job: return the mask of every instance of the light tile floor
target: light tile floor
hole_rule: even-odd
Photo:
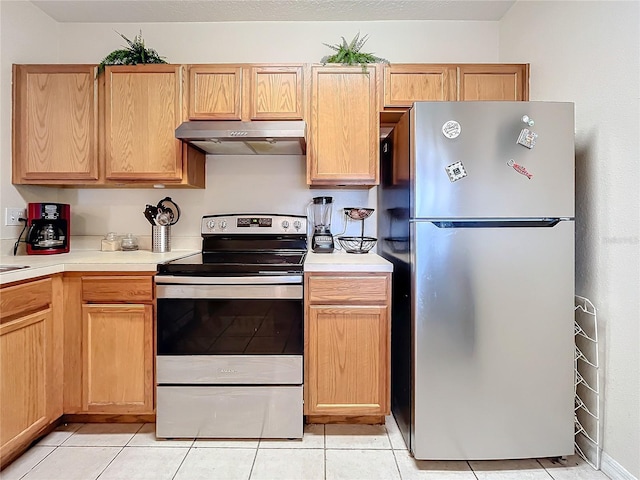
[[[306,425],[303,440],[156,440],[153,424],[70,424],[61,426],[36,444],[0,474],[0,480],[95,480],[134,480],[139,479],[162,480],[250,480],[536,480],[607,480],[607,476],[594,469],[575,455],[562,464],[551,459],[498,461],[416,461],[409,454],[394,420],[390,415],[385,426],[353,425]]]

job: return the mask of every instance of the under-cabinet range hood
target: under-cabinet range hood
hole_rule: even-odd
[[[245,122],[233,121],[189,121],[181,124],[176,130],[176,138],[188,143],[208,154],[221,155],[304,155],[306,151],[305,131],[306,127],[305,121],[249,121]]]

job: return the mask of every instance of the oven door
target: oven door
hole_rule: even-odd
[[[212,284],[222,279],[208,279],[208,284],[163,283],[169,277],[161,277],[156,279],[157,307],[157,356],[247,355],[270,356],[303,355],[303,303],[302,284],[283,284],[281,277],[269,277],[273,283],[266,283],[265,277],[251,278],[240,277],[244,283]],[[221,280],[228,283],[229,276]]]
[[[303,426],[303,289],[301,276],[283,277],[176,277],[156,276],[157,310],[157,420],[156,433],[158,437],[241,438],[301,438]]]

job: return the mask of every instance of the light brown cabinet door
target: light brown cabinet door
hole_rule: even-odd
[[[249,102],[251,120],[303,120],[303,71],[302,66],[274,66],[249,66],[251,83]]]
[[[52,387],[52,334],[53,316],[51,308],[46,309],[9,321],[3,322],[0,326],[0,458],[4,459],[15,454],[17,450],[34,438],[38,431],[55,419],[50,418],[49,391]]]
[[[304,354],[307,365],[305,384],[305,415],[385,415],[389,413],[389,333],[388,310],[387,306],[310,306],[308,310],[307,333],[307,349]]]
[[[189,119],[194,120],[298,120],[303,119],[303,65],[249,64],[227,64],[223,65],[189,65]]]
[[[313,66],[311,70],[311,89],[308,125],[309,132],[307,154],[307,183],[311,185],[337,185],[371,186],[379,184],[379,106],[377,84],[377,65],[370,65],[364,73],[361,67],[337,66]]]
[[[181,142],[175,138],[175,130],[186,117],[186,109],[184,105],[183,65],[146,65],[107,67],[105,71],[105,161],[106,179],[113,181],[181,181],[183,174],[183,155]]]
[[[97,182],[99,176],[98,157],[98,90],[95,65],[13,65],[13,184],[89,184]]]
[[[242,114],[242,107],[241,103],[243,79],[243,69],[241,65],[191,65],[189,69],[189,120],[241,120]]]
[[[456,99],[456,67],[451,65],[423,64],[393,64],[384,66],[384,108],[409,107],[416,101],[452,101]]]
[[[82,309],[82,329],[83,383],[82,401],[84,411],[98,413],[153,413],[153,306],[138,304],[124,305],[103,305],[83,304]]]
[[[486,65],[462,65],[458,67],[458,100],[465,101],[525,101],[529,99],[528,78],[528,64],[516,64],[494,65],[488,64]]]

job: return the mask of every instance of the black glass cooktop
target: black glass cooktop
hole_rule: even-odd
[[[187,275],[217,275],[262,274],[302,274],[305,252],[209,252],[195,254],[158,265],[158,272],[163,273]]]

